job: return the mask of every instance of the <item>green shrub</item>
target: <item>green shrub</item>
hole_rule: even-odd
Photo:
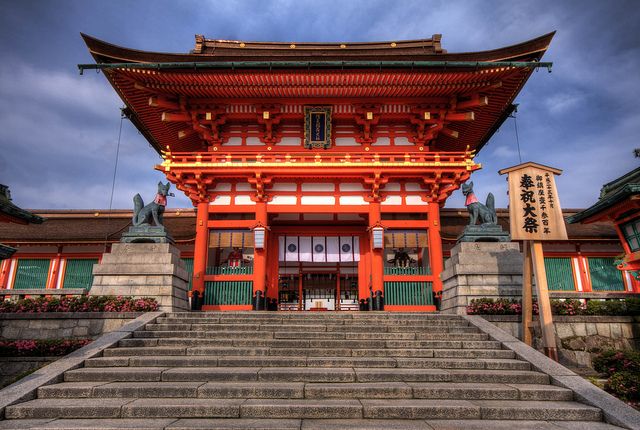
[[[640,298],[627,298],[623,300],[589,300],[585,306],[580,300],[572,299],[561,300],[555,299],[550,301],[553,314],[560,315],[582,315],[615,316],[640,315]],[[501,298],[496,299],[490,298],[480,298],[478,299],[473,299],[467,307],[467,314],[488,315],[521,315],[521,300]],[[537,315],[537,303],[534,299],[533,304],[533,313]]]
[[[630,371],[640,373],[640,352],[632,350],[622,350],[622,351],[610,349],[603,352],[593,359],[593,365],[595,370],[610,376],[617,372],[624,371]]]
[[[607,383],[607,388],[618,397],[624,400],[635,402],[634,401],[640,400],[640,374],[636,372],[624,371],[615,373],[610,377]]]
[[[606,389],[621,399],[633,402],[640,400],[640,352],[631,350],[615,351],[617,350],[608,350],[593,359],[594,370],[606,374],[608,378],[606,385]]]

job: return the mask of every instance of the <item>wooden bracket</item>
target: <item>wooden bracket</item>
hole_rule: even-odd
[[[268,202],[273,198],[266,194],[266,189],[272,182],[272,178],[268,178],[263,176],[261,172],[256,172],[254,177],[249,177],[247,180],[250,184],[254,186],[256,191],[255,195],[251,196],[251,200],[255,202]]]
[[[372,132],[372,127],[378,124],[381,114],[380,106],[376,105],[360,105],[355,107],[356,114],[354,115],[354,119],[357,125],[361,126],[360,133],[355,138],[356,141],[361,144],[370,144],[376,142],[376,137]]]
[[[379,202],[384,201],[385,197],[380,194],[380,189],[387,183],[389,179],[382,177],[380,172],[375,172],[373,177],[368,177],[364,178],[364,182],[371,187],[371,191],[369,195],[364,196],[364,200],[368,202]]]
[[[281,113],[281,106],[277,105],[262,105],[256,106],[257,118],[257,123],[264,125],[264,133],[262,137],[260,137],[260,141],[266,144],[274,144],[280,142],[282,138],[282,133],[274,127],[280,124],[282,118]]]

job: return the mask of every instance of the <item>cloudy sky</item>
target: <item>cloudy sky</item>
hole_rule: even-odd
[[[557,182],[563,208],[584,208],[595,202],[601,185],[640,165],[632,153],[640,144],[640,8],[637,1],[528,1],[458,1],[326,0],[254,1],[129,1],[117,0],[37,1],[2,2],[0,22],[0,182],[10,186],[15,204],[32,209],[109,208],[122,104],[103,75],[91,71],[80,77],[76,64],[93,62],[78,33],[84,32],[112,43],[143,50],[185,53],[194,47],[194,33],[221,39],[284,41],[367,41],[427,38],[436,33],[443,33],[442,46],[450,52],[485,50],[518,43],[554,30],[558,31],[544,60],[554,62],[553,72],[537,71],[519,95],[517,121],[522,160],[546,164],[565,170]],[[164,177],[152,168],[161,160],[134,127],[124,120],[112,208],[131,208],[131,197],[139,191],[146,201],[154,195],[156,182]],[[484,167],[472,177],[481,200],[491,190],[499,207],[507,207],[506,182],[496,171],[519,163],[513,119],[509,119],[475,159]],[[459,190],[448,202],[446,207],[463,207]],[[191,203],[181,195],[168,205],[187,208]]]

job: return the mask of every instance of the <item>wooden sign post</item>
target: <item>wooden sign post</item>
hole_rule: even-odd
[[[567,240],[566,228],[557,192],[554,176],[562,174],[561,170],[535,163],[529,162],[501,170],[500,174],[508,174],[509,192],[510,234],[512,240],[523,240],[524,254],[522,308],[522,325],[523,341],[529,345],[532,344],[531,324],[532,320],[532,277],[535,282],[544,351],[547,356],[557,361],[558,357],[543,255],[542,241],[557,240]]]

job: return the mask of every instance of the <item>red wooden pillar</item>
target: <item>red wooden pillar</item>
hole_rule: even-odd
[[[51,259],[50,277],[47,280],[46,289],[56,289],[59,276],[60,267],[61,267],[62,252],[62,248],[63,247],[59,246],[56,256]]]
[[[208,243],[208,232],[209,206],[208,202],[204,201],[197,204],[196,231],[196,235],[194,248],[194,252],[192,289],[200,292],[201,298],[205,291],[204,278],[206,271],[206,266]]]
[[[370,241],[371,265],[371,286],[374,293],[379,290],[384,294],[383,273],[384,268],[383,259],[383,249],[373,249],[373,241]],[[380,202],[369,202],[369,230],[370,228],[369,236],[371,236],[371,228],[380,224],[381,220],[380,206]]]
[[[428,207],[429,226],[428,230],[429,240],[429,251],[431,270],[434,277],[433,286],[433,291],[438,292],[442,291],[442,281],[440,276],[443,270],[443,258],[442,245],[440,233],[440,214],[438,202],[431,202]]]
[[[258,290],[262,291],[264,297],[266,282],[267,250],[267,244],[269,243],[268,230],[265,230],[265,247],[261,249],[254,248],[254,277],[253,290],[254,294]],[[267,203],[263,201],[258,201],[256,204],[256,224],[267,228]]]
[[[9,287],[8,284],[8,277],[11,265],[12,260],[10,258],[5,260],[0,261],[0,289],[6,289]]]

